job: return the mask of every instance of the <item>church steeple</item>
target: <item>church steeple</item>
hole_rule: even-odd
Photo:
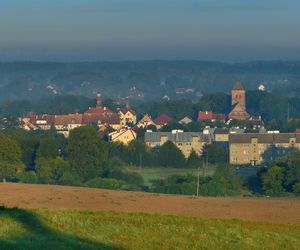
[[[244,90],[244,88],[240,80],[238,80],[235,84],[232,90]]]
[[[229,118],[235,120],[245,120],[249,118],[250,117],[246,110],[246,101],[245,90],[241,82],[239,81],[237,81],[233,87],[231,92],[232,96],[232,110],[229,115]]]
[[[99,107],[97,108],[102,107],[102,97],[100,92],[98,92],[96,98],[96,107]]]

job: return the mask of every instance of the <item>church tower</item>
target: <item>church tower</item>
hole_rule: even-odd
[[[250,115],[247,113],[246,108],[246,100],[244,87],[242,85],[240,81],[237,81],[233,88],[231,92],[232,96],[232,110],[229,115],[229,118],[235,120],[245,120],[250,118]]]
[[[232,96],[232,106],[236,105],[238,103],[242,108],[246,109],[245,98],[245,91],[240,81],[237,81],[233,88],[231,92]]]
[[[97,108],[101,108],[102,106],[102,97],[100,93],[98,91],[96,98],[96,106]]]

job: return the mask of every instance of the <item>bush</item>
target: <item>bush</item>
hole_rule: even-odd
[[[128,184],[133,184],[139,186],[143,185],[144,183],[143,177],[138,173],[133,171],[129,171],[124,169],[118,168],[114,168],[116,169],[112,169],[108,175],[109,178],[111,178],[124,181],[125,182]]]
[[[57,183],[57,184],[62,185],[79,186],[83,186],[82,182],[77,178],[69,171],[65,171],[60,178]]]
[[[190,174],[186,175],[174,175],[170,176],[166,179],[155,180],[152,185],[151,187],[151,191],[154,192],[159,193],[180,194],[191,195],[195,195],[196,193],[196,177]]]
[[[240,194],[241,190],[241,183],[239,178],[235,176],[234,175],[231,165],[221,164],[219,165],[218,165],[215,173],[213,177],[208,182],[203,184],[200,188],[200,193],[204,195],[213,196],[232,196]]]
[[[23,173],[21,173],[18,177],[18,179],[23,183],[27,183],[34,184],[38,183],[38,179],[36,173],[33,171],[27,171]]]
[[[293,189],[293,193],[298,196],[300,196],[300,180],[298,183],[294,184]]]
[[[97,188],[114,189],[121,189],[124,184],[124,182],[122,181],[110,178],[94,178],[87,182],[86,181],[86,186],[93,188]]]

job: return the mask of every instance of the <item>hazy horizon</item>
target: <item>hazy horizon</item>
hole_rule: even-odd
[[[88,0],[54,0],[50,1],[28,0],[2,0],[0,4],[0,13],[1,17],[0,28],[0,61],[56,61],[60,62],[85,61],[116,61],[173,60],[188,60],[240,62],[263,60],[300,60],[300,34],[297,30],[300,22],[300,2],[295,0],[255,0],[251,1],[233,0],[224,1],[216,0],[154,0],[150,1],[142,0]]]

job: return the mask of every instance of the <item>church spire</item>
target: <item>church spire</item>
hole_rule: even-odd
[[[99,107],[97,108],[102,107],[102,97],[100,92],[98,92],[96,98],[96,107]]]
[[[238,80],[235,84],[232,90],[244,90],[244,88],[240,80]]]

